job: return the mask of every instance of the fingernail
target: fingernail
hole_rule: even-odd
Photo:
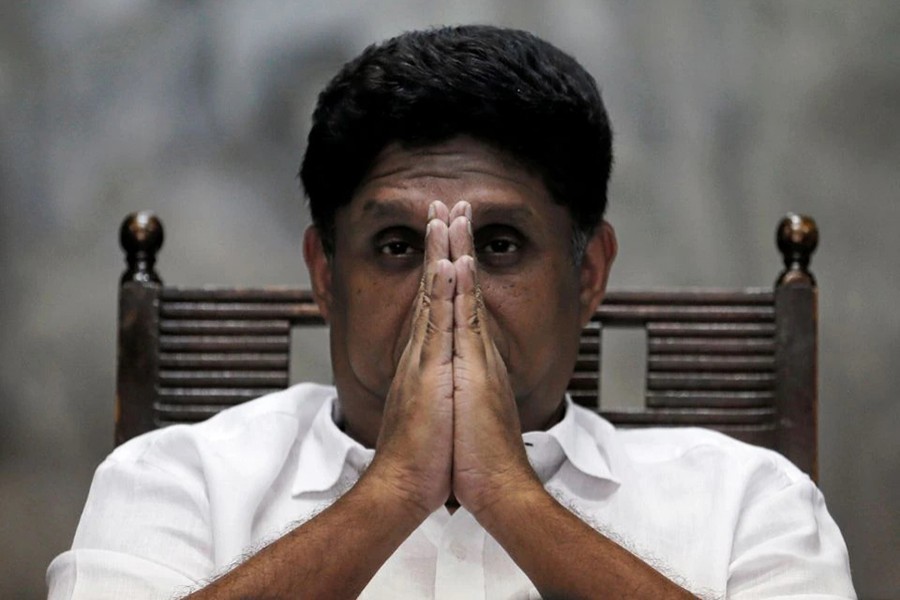
[[[434,218],[435,218],[436,214],[436,210],[434,202],[429,205],[427,217],[429,221]]]
[[[467,203],[465,206],[464,212],[467,219],[471,222],[472,218],[472,209],[471,205]]]
[[[470,219],[466,221],[467,225],[467,230],[470,236],[473,236],[473,229],[471,220]]]

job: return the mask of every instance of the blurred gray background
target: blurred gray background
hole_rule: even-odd
[[[123,265],[116,234],[122,217],[137,208],[160,213],[168,236],[157,267],[169,284],[305,284],[299,239],[308,220],[295,176],[317,92],[338,67],[368,44],[410,28],[483,21],[529,29],[577,56],[601,84],[616,133],[610,216],[622,246],[610,285],[770,285],[780,268],[773,239],[776,222],[788,209],[814,215],[823,240],[812,265],[821,287],[821,487],[849,546],[855,581],[861,598],[900,598],[900,405],[894,395],[900,387],[900,278],[897,265],[900,254],[900,2],[817,0],[734,2],[605,0],[436,2],[331,0],[231,2],[118,0],[50,0],[28,3],[0,1],[0,327],[0,598],[44,597],[43,573],[51,558],[69,546],[96,465],[111,450],[114,387],[116,284]],[[323,334],[298,375],[328,378]]]

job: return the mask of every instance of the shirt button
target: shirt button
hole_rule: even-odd
[[[465,545],[458,541],[453,541],[450,545],[450,550],[451,554],[459,560],[465,560],[466,554],[466,550]]]

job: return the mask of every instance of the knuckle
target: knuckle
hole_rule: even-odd
[[[432,299],[430,295],[423,293],[419,295],[419,308],[426,310],[430,309],[432,303]]]
[[[425,328],[424,337],[423,351],[427,351],[430,346],[440,345],[452,334],[453,328],[453,324],[446,324],[438,323],[433,320],[429,320]]]

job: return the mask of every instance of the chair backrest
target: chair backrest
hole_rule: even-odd
[[[715,429],[742,440],[779,451],[814,478],[817,474],[817,289],[807,265],[819,239],[815,223],[807,217],[788,215],[779,223],[776,237],[785,265],[773,288],[611,290],[582,334],[581,349],[568,391],[577,403],[596,410],[619,427],[700,426]],[[153,267],[163,240],[163,226],[150,212],[130,214],[122,224],[120,239],[128,265],[120,284],[115,444],[167,424],[201,421],[226,408],[288,386],[292,327],[325,326],[310,291],[296,287],[237,288],[164,286]],[[602,411],[600,401],[602,330],[615,327],[644,328],[648,342],[644,407],[633,410]]]

